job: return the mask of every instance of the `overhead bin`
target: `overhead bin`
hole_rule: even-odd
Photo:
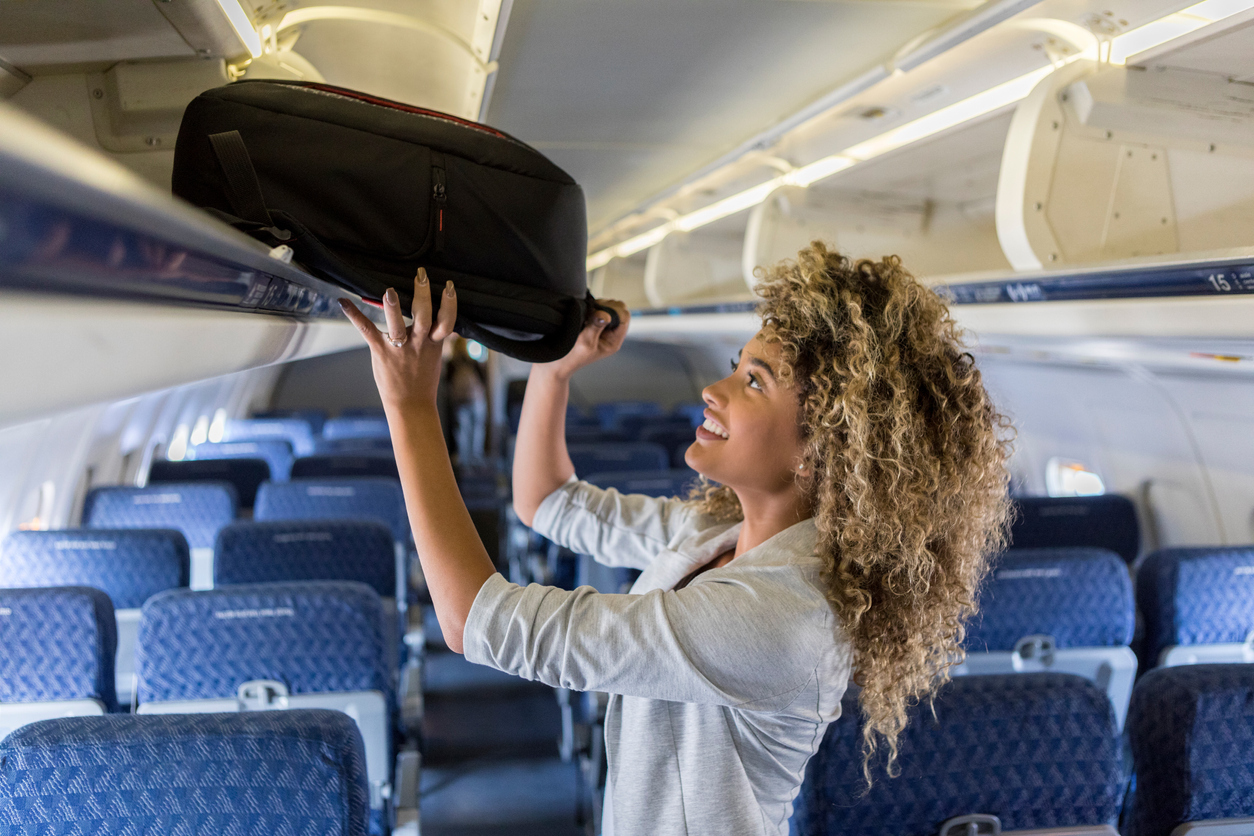
[[[1008,260],[1019,270],[1133,257],[1198,252],[1254,244],[1254,89],[1248,83],[1229,79],[1225,74],[1172,67],[1166,55],[1151,66],[1109,66],[1080,60],[1048,77],[1017,107],[1005,145],[997,198],[997,231]]]
[[[265,365],[355,347],[361,338],[340,313],[336,299],[347,294],[287,263],[288,253],[272,250],[148,184],[132,172],[11,107],[0,105],[0,351],[0,367],[0,425],[79,405],[113,399]]]
[[[644,275],[645,296],[654,307],[742,300],[753,297],[744,284],[741,264],[744,244],[743,225],[722,223],[690,232],[676,231],[670,233],[647,252]]]

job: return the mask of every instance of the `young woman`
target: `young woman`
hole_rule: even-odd
[[[612,332],[598,313],[567,358],[531,369],[516,446],[513,501],[520,517],[543,535],[605,563],[644,570],[627,596],[511,584],[494,571],[459,499],[434,407],[440,347],[455,322],[455,294],[449,285],[433,326],[425,275],[417,277],[412,329],[406,329],[394,295],[389,292],[387,338],[349,304],[345,309],[371,345],[374,372],[388,416],[416,543],[445,639],[468,659],[550,685],[611,693],[605,729],[609,766],[605,834],[786,834],[793,798],[854,671],[865,722],[864,765],[884,746],[890,773],[907,705],[934,692],[955,659],[989,555],[1000,545],[1007,514],[1004,421],[992,406],[943,302],[903,270],[897,259],[852,262],[817,243],[767,272],[761,286],[763,328],[743,347],[730,376],[705,388],[706,418],[685,458],[707,481],[696,499],[655,499],[595,488],[577,480],[563,438],[570,375],[622,346],[629,316]]]

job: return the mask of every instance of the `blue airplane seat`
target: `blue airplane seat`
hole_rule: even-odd
[[[348,417],[343,416],[330,419],[325,423],[321,437],[326,440],[349,439],[390,439],[390,433],[386,418],[382,416],[366,416]]]
[[[642,428],[639,435],[639,441],[661,444],[666,450],[675,450],[679,445],[690,446],[695,440],[695,429],[686,422],[677,423],[668,421],[663,423],[656,423],[647,425]]]
[[[670,462],[667,450],[660,445],[646,442],[627,442],[623,443],[568,444],[568,452],[577,474],[580,478],[585,478],[590,474],[611,471],[624,471],[665,470]]]
[[[111,602],[109,618],[115,661],[109,662],[115,679],[111,691],[124,706],[129,704],[133,695],[134,651],[141,607],[149,597],[169,589],[188,587],[191,572],[188,544],[180,532],[173,530],[145,530],[72,529],[66,530],[20,531],[10,534],[0,550],[0,587],[48,587],[65,586],[90,587],[107,596]],[[0,658],[5,644],[0,641]]]
[[[35,721],[56,717],[92,715],[117,710],[115,683],[116,630],[113,607],[106,594],[96,589],[80,586],[0,589],[0,739],[15,729]]]
[[[856,695],[845,694],[841,717],[832,724],[807,767],[791,823],[792,836],[964,836],[994,832],[993,816],[1004,834],[1020,830],[1113,835],[1125,787],[1120,743],[1107,695],[1085,679],[1068,674],[1034,673],[1030,674],[959,677],[942,686],[935,700],[935,720],[926,702],[911,709],[909,722],[899,738],[900,777],[887,777],[882,750],[871,762],[873,782],[868,791],[862,772],[862,732]]]
[[[212,584],[212,552],[218,530],[233,521],[237,514],[238,503],[234,488],[228,483],[160,483],[142,488],[115,486],[92,489],[85,498],[82,519],[85,528],[120,528],[175,529],[184,534],[191,552],[190,586],[195,589],[209,588]]]
[[[1254,664],[1204,664],[1153,669],[1144,675],[1135,688],[1127,720],[1135,773],[1134,790],[1124,813],[1124,836],[1221,836],[1254,832]]]
[[[606,430],[598,426],[572,426],[568,425],[565,432],[565,439],[568,445],[578,445],[631,443],[635,440],[631,434],[618,430]]]
[[[263,459],[269,467],[270,474],[269,478],[275,481],[287,481],[290,477],[291,468],[294,460],[294,454],[290,442],[285,439],[277,438],[253,441],[204,443],[188,447],[186,459],[191,460],[218,459]]]
[[[292,708],[328,708],[342,711],[355,719],[364,743],[372,817],[386,822],[390,815],[395,699],[380,596],[366,584],[337,581],[309,581],[232,586],[201,592],[179,590],[162,593],[144,604],[137,647],[138,714],[185,714],[264,711],[283,713]]]
[[[1137,668],[1137,659],[1130,646],[1136,624],[1132,586],[1127,566],[1116,553],[1103,549],[1013,549],[999,556],[990,577],[980,593],[979,610],[971,622],[965,642],[967,660],[951,672],[955,675],[1052,671],[1081,675],[1106,691],[1114,708],[1117,728],[1122,730]]]
[[[382,455],[393,456],[393,450],[390,438],[339,438],[335,439],[318,439],[315,444],[315,455]]]
[[[348,477],[381,477],[395,480],[399,478],[399,471],[394,457],[390,450],[356,450],[350,453],[321,454],[299,457],[293,464],[292,479],[318,479]]]
[[[171,461],[161,460],[152,462],[147,479],[149,485],[176,483],[191,483],[202,482],[230,484],[234,490],[241,508],[251,508],[255,499],[257,486],[271,478],[271,471],[267,462],[260,458],[222,458],[211,459]]]
[[[316,520],[360,518],[377,520],[388,527],[396,543],[409,544],[411,536],[402,490],[397,479],[375,477],[363,478],[336,478],[298,479],[286,484],[266,483],[260,487],[253,517],[258,521],[289,520]]]
[[[309,409],[270,410],[255,412],[251,415],[251,419],[276,418],[293,418],[303,420],[310,425],[311,430],[315,436],[319,436],[328,417],[327,411],[323,409],[307,408]]]
[[[296,456],[305,456],[313,454],[316,434],[309,420],[297,417],[263,418],[237,419],[228,421],[224,429],[222,441],[245,441],[279,439],[288,440]]]
[[[240,584],[316,580],[355,581],[368,585],[384,598],[397,597],[397,578],[393,532],[380,521],[361,519],[327,519],[238,522],[223,528],[219,533],[215,553],[215,587]]]
[[[678,403],[672,406],[670,413],[671,417],[681,417],[687,421],[693,429],[702,424],[704,420],[704,411],[707,407],[706,403],[698,401],[699,402],[692,402]]]
[[[1138,564],[1136,574],[1136,597],[1146,627],[1142,647],[1142,666],[1235,662],[1254,663],[1254,546],[1200,547],[1163,549],[1149,554]]]
[[[602,428],[608,430],[617,430],[622,419],[629,416],[660,417],[665,414],[660,404],[652,401],[625,401],[603,402],[595,405],[593,411]]]
[[[700,476],[690,468],[681,468],[657,470],[629,470],[596,472],[587,477],[587,481],[603,488],[612,488],[624,494],[643,494],[656,497],[668,497],[675,496],[686,500],[691,487]]]
[[[231,834],[235,836],[271,836],[282,833],[316,833],[325,836],[367,836],[369,810],[363,742],[353,722],[339,711],[294,710],[278,712],[150,716],[120,715],[51,719],[25,726],[0,742],[0,828],[12,833],[109,834]]]
[[[1077,497],[1020,497],[1013,500],[1016,513],[1011,527],[1010,538],[1012,548],[1096,547],[1114,551],[1130,564],[1137,558],[1140,545],[1139,527],[1135,507],[1129,499],[1114,493],[1099,496]]]

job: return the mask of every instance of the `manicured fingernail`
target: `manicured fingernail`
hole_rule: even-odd
[[[390,304],[398,304],[398,298],[396,293],[394,289],[390,288],[386,291],[386,301]]]
[[[417,283],[421,286],[424,286],[428,284],[428,277],[425,268],[418,268],[416,276]]]
[[[595,321],[598,326],[602,326],[606,325],[609,321],[607,317],[602,316],[598,316]]]
[[[337,301],[342,310],[347,310],[348,305],[349,303],[347,299],[343,298],[339,298]]]
[[[455,292],[453,283],[450,279],[446,284],[445,291],[445,295],[451,298],[451,297],[455,296]]]

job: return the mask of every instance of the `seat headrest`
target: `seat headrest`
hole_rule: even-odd
[[[231,714],[162,715],[110,715],[43,720],[22,727],[0,742],[0,822],[19,822],[48,832],[171,833],[177,832],[257,834],[302,833],[366,836],[369,810],[364,748],[354,720],[341,712],[325,710],[290,710]]]

